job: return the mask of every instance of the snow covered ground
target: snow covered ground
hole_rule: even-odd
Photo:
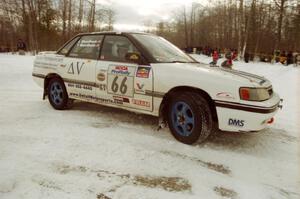
[[[193,146],[184,145],[176,141],[166,129],[156,131],[156,118],[91,104],[81,102],[77,102],[72,110],[56,111],[50,106],[47,100],[42,101],[42,90],[32,81],[31,72],[34,57],[0,54],[0,199],[68,198],[77,199],[101,199],[114,198],[130,199],[181,198],[185,199],[196,198],[212,199],[216,198],[271,199],[300,198],[299,118],[300,114],[300,68],[262,63],[252,63],[234,62],[234,68],[266,76],[273,82],[274,90],[278,92],[284,100],[284,107],[276,116],[274,124],[262,132],[250,134],[220,132],[218,136],[204,144]],[[195,55],[198,60],[208,63],[212,58]]]

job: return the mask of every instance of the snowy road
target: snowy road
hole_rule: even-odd
[[[36,86],[31,77],[33,56],[0,55],[0,198],[4,199],[69,198],[75,199],[120,198],[124,199],[157,198],[196,198],[244,198],[271,199],[300,198],[299,122],[300,110],[300,85],[300,68],[289,67],[261,63],[257,64],[252,63],[246,64],[240,62],[234,63],[236,68],[265,76],[273,82],[274,88],[284,99],[284,109],[278,113],[274,124],[263,132],[252,134],[228,133],[222,132],[217,137],[202,145],[188,146],[177,142],[171,135],[168,130],[156,131],[156,118],[105,107],[79,102],[75,104],[73,109],[65,111],[55,111],[46,100],[42,101],[42,90]],[[209,58],[198,56],[196,58],[209,63]]]

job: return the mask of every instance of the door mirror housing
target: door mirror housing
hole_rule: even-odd
[[[139,64],[141,63],[141,55],[139,53],[135,52],[128,52],[130,53],[126,53],[125,57],[127,61],[128,61]]]

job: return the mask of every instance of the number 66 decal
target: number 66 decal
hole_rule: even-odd
[[[107,91],[109,94],[123,96],[129,97],[133,97],[134,93],[134,79],[136,68],[137,67],[129,66],[118,66],[110,65],[108,69],[107,87]]]
[[[121,82],[120,89],[120,91],[119,88],[119,83],[118,85],[117,81],[119,77],[120,76],[116,76],[113,81],[111,86],[111,90],[115,93],[119,92],[118,91],[118,90],[122,93],[120,94],[126,94],[128,87],[126,84],[127,78],[126,75]]]

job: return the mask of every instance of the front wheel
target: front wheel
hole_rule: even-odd
[[[186,144],[192,144],[198,141],[201,142],[207,139],[208,136],[212,133],[214,124],[211,111],[209,106],[205,98],[200,95],[196,93],[188,92],[184,92],[179,94],[177,92],[172,98],[168,111],[168,124],[171,132],[174,137],[179,141]]]
[[[48,98],[50,103],[54,109],[61,110],[68,108],[69,101],[67,92],[63,81],[59,78],[55,78],[51,79],[48,85],[47,91],[48,93]]]

